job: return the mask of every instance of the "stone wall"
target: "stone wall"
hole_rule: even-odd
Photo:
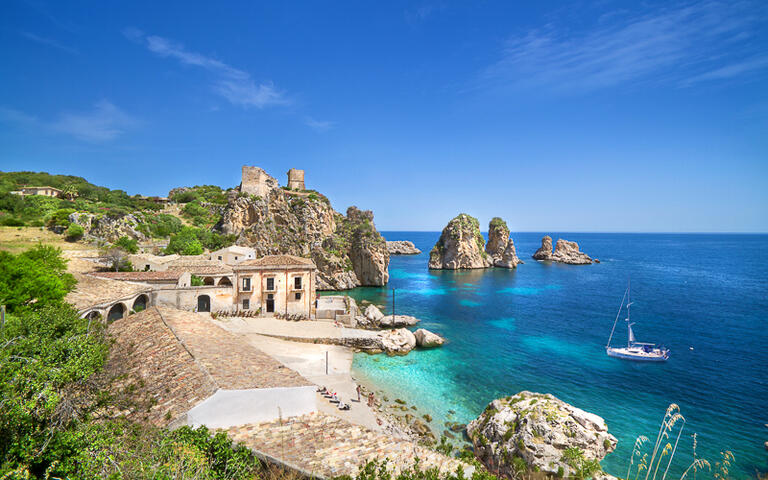
[[[269,175],[262,168],[251,166],[242,166],[242,172],[240,192],[261,197],[266,197],[270,191],[279,188],[279,184],[277,180]]]
[[[304,179],[305,171],[293,168],[287,172],[288,176],[288,182],[287,187],[292,190],[294,189],[301,190],[305,190],[305,183]]]

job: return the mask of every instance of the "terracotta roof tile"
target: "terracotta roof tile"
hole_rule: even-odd
[[[76,273],[73,273],[78,282],[74,290],[65,297],[66,302],[73,304],[80,312],[93,306],[111,302],[133,296],[141,292],[147,292],[151,290],[151,286],[125,282],[104,278],[98,278],[94,276]]]
[[[149,271],[127,272],[99,272],[91,274],[94,276],[116,280],[127,281],[156,281],[167,280],[178,281],[183,272],[174,270],[169,270],[167,271]]]
[[[269,255],[258,259],[250,260],[241,263],[236,267],[245,266],[309,266],[316,268],[312,260],[292,255]]]

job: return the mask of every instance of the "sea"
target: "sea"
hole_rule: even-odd
[[[575,406],[605,418],[609,432],[619,439],[618,448],[601,462],[605,471],[625,478],[635,438],[642,434],[654,442],[667,406],[677,403],[685,421],[669,477],[678,479],[693,458],[693,433],[697,436],[695,456],[706,458],[714,466],[726,449],[734,453],[735,461],[729,470],[730,478],[754,478],[757,472],[768,472],[768,361],[768,235],[714,234],[636,234],[547,232],[553,237],[574,241],[600,264],[577,266],[537,262],[531,258],[545,233],[512,233],[522,265],[515,269],[431,271],[427,268],[429,251],[438,239],[440,232],[382,232],[387,240],[410,240],[424,253],[413,256],[392,256],[389,264],[390,282],[386,287],[364,287],[345,292],[356,299],[384,306],[390,314],[394,300],[395,313],[417,316],[422,327],[443,335],[449,342],[439,349],[416,351],[400,358],[356,353],[353,364],[353,375],[382,389],[391,398],[399,397],[431,414],[438,432],[445,421],[468,422],[477,417],[491,400],[525,390],[551,394]],[[637,340],[662,344],[672,350],[667,363],[641,363],[607,357],[605,349],[627,283],[631,280],[632,320]],[[612,341],[613,345],[627,344],[627,326],[622,311]]]

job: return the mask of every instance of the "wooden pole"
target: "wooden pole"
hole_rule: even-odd
[[[326,357],[325,359],[326,375],[328,375],[329,370],[328,363],[329,353],[326,349],[325,356]]]

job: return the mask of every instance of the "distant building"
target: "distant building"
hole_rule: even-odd
[[[247,260],[252,260],[256,258],[256,253],[255,249],[248,247],[234,245],[212,252],[210,255],[210,260],[220,261],[228,265],[235,265]]]
[[[269,175],[261,168],[253,166],[242,166],[242,172],[240,190],[243,193],[264,197],[272,190],[279,188],[279,184],[277,180]]]
[[[293,190],[305,190],[305,183],[304,178],[305,174],[304,170],[292,168],[287,173],[288,177],[288,181],[287,188]]]
[[[38,195],[50,197],[61,197],[62,193],[62,190],[53,187],[47,186],[26,186],[17,191],[13,191],[10,193],[24,196],[31,195]]]

